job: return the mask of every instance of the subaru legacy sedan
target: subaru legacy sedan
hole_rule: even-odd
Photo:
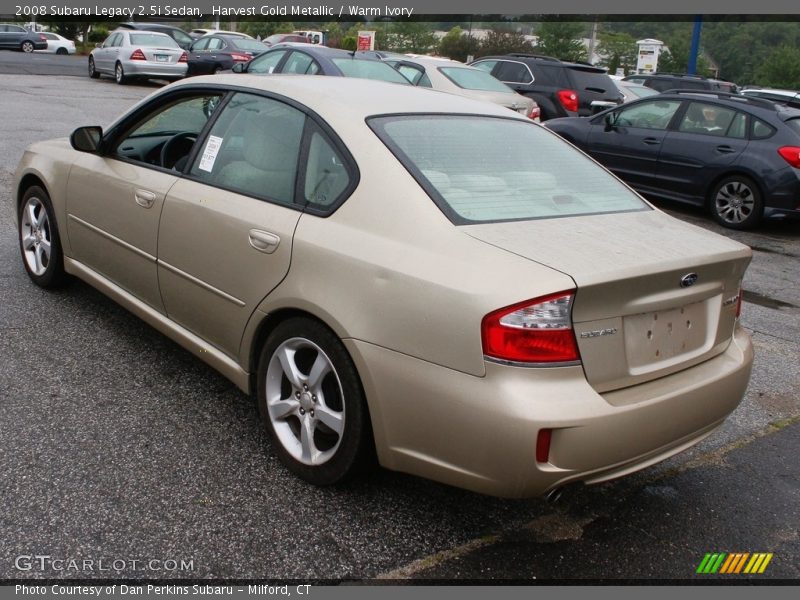
[[[106,129],[81,126],[70,138],[34,143],[23,155],[13,182],[22,264],[34,284],[49,289],[76,277],[89,283],[212,366],[256,399],[274,451],[293,474],[317,485],[335,484],[377,465],[489,494],[518,498],[546,494],[570,482],[596,483],[636,471],[688,448],[712,433],[741,402],[754,358],[750,338],[738,324],[742,279],[752,254],[746,246],[666,216],[554,133],[503,107],[414,87],[346,77],[254,76],[239,74],[186,79],[153,93]]]

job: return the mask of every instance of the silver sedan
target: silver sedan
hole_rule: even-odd
[[[101,74],[113,75],[118,84],[124,84],[134,78],[175,80],[183,78],[186,74],[188,66],[188,56],[170,36],[161,33],[146,31],[135,31],[119,29],[111,33],[108,38],[91,52],[88,62],[89,77],[99,78]]]

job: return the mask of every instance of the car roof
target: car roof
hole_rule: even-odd
[[[118,33],[145,33],[149,35],[153,35],[160,36],[172,39],[170,36],[165,33],[159,31],[144,29],[140,29],[138,28],[134,29],[121,27],[116,29],[109,34]]]
[[[169,87],[204,85],[244,88],[276,94],[290,98],[307,106],[331,122],[348,123],[362,122],[366,117],[387,114],[430,113],[476,114],[505,117],[531,122],[528,118],[501,106],[433,90],[360,78],[273,74],[268,76],[241,74],[221,74],[212,76],[202,76],[182,80]]]
[[[736,94],[711,90],[668,90],[658,95],[658,99],[664,99],[671,98],[700,100],[725,106],[753,111],[761,115],[777,115],[783,120],[800,117],[800,110],[786,106],[774,101],[749,95]],[[655,100],[656,96],[650,96],[640,100]]]

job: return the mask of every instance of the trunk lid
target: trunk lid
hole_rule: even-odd
[[[599,392],[614,390],[661,377],[700,363],[724,351],[730,342],[735,324],[738,293],[743,275],[752,255],[748,247],[652,210],[646,211],[463,226],[463,230],[473,237],[567,274],[575,281],[576,289],[572,318],[583,365],[589,383]]]

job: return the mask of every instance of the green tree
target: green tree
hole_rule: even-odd
[[[520,33],[508,30],[492,29],[481,42],[476,54],[477,56],[498,55],[513,53],[533,53],[533,45]]]
[[[756,78],[758,83],[765,86],[788,89],[800,89],[800,50],[793,46],[783,45],[771,51],[767,58],[756,71]]]
[[[391,24],[387,33],[385,49],[394,51],[407,53],[426,54],[437,46],[437,41],[430,24],[425,22],[407,21],[398,21]]]
[[[570,61],[585,61],[587,57],[587,52],[582,40],[587,27],[583,23],[566,21],[549,21],[542,23],[537,32],[538,41],[535,47],[536,52],[542,54]]]
[[[599,65],[607,68],[609,73],[614,74],[618,68],[622,68],[627,75],[635,70],[637,59],[637,48],[636,41],[631,35],[621,32],[617,33],[611,32],[600,33],[597,49],[597,53],[601,59]]]
[[[691,44],[691,38],[678,37],[671,40],[667,44],[667,49],[659,56],[657,69],[659,72],[676,73],[688,73],[688,67]],[[702,55],[697,58],[696,71],[697,75],[709,76],[713,76],[707,60]]]
[[[470,42],[466,33],[460,27],[455,26],[441,39],[438,51],[440,55],[448,57],[452,59],[464,62],[470,53]]]
[[[292,22],[282,21],[248,21],[248,22],[239,22],[238,29],[241,32],[246,33],[256,38],[264,39],[269,36],[278,33],[290,33],[296,29]]]

